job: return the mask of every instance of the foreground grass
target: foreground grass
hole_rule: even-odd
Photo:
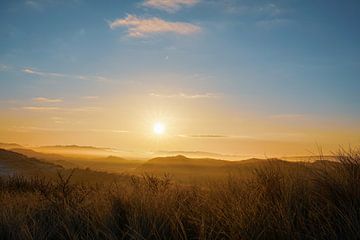
[[[340,164],[329,164],[320,168],[310,169],[307,175],[286,171],[280,165],[273,163],[256,171],[252,179],[244,180],[235,175],[229,176],[222,181],[213,182],[206,187],[186,186],[174,183],[166,176],[160,178],[147,175],[109,184],[89,184],[73,183],[71,175],[59,175],[56,181],[37,178],[13,177],[0,180],[0,239],[7,239],[360,239],[360,151],[340,152],[338,159]]]

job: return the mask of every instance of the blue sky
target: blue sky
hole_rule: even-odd
[[[211,106],[217,109],[226,109],[229,118],[246,113],[257,119],[275,116],[291,117],[304,116],[321,125],[322,121],[334,120],[341,131],[349,126],[358,131],[357,123],[360,119],[360,79],[360,29],[360,1],[311,1],[289,0],[285,1],[199,0],[94,1],[76,0],[10,0],[0,2],[0,106],[3,112],[18,108],[27,110],[54,107],[103,107],[115,97],[124,96],[125,101],[145,101],[142,96],[163,98],[163,102],[170,102],[177,98],[206,101],[207,112],[211,112]],[[84,103],[84,99],[99,100]],[[27,111],[23,111],[26,116],[34,116]],[[218,132],[230,133],[219,128]],[[195,107],[202,104],[190,103]]]

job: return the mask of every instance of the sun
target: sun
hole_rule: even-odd
[[[155,124],[154,122],[153,129],[154,134],[158,135],[162,135],[164,134],[166,130],[166,126],[161,122],[156,122]]]

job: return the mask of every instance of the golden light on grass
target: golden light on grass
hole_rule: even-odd
[[[166,131],[166,127],[164,123],[160,122],[156,122],[155,124],[154,122],[153,128],[153,132],[154,134],[159,136],[164,134]]]

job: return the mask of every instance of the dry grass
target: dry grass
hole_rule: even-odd
[[[40,178],[11,177],[0,181],[0,239],[7,239],[360,239],[360,151],[341,151],[338,155],[339,164],[330,164],[314,169],[310,169],[306,175],[290,173],[280,165],[275,163],[256,171],[252,179],[244,180],[235,175],[231,175],[221,181],[214,182],[205,187],[176,184],[167,175],[162,178],[146,175],[108,184],[83,184],[71,182],[71,174],[59,175],[56,180],[48,180]]]

